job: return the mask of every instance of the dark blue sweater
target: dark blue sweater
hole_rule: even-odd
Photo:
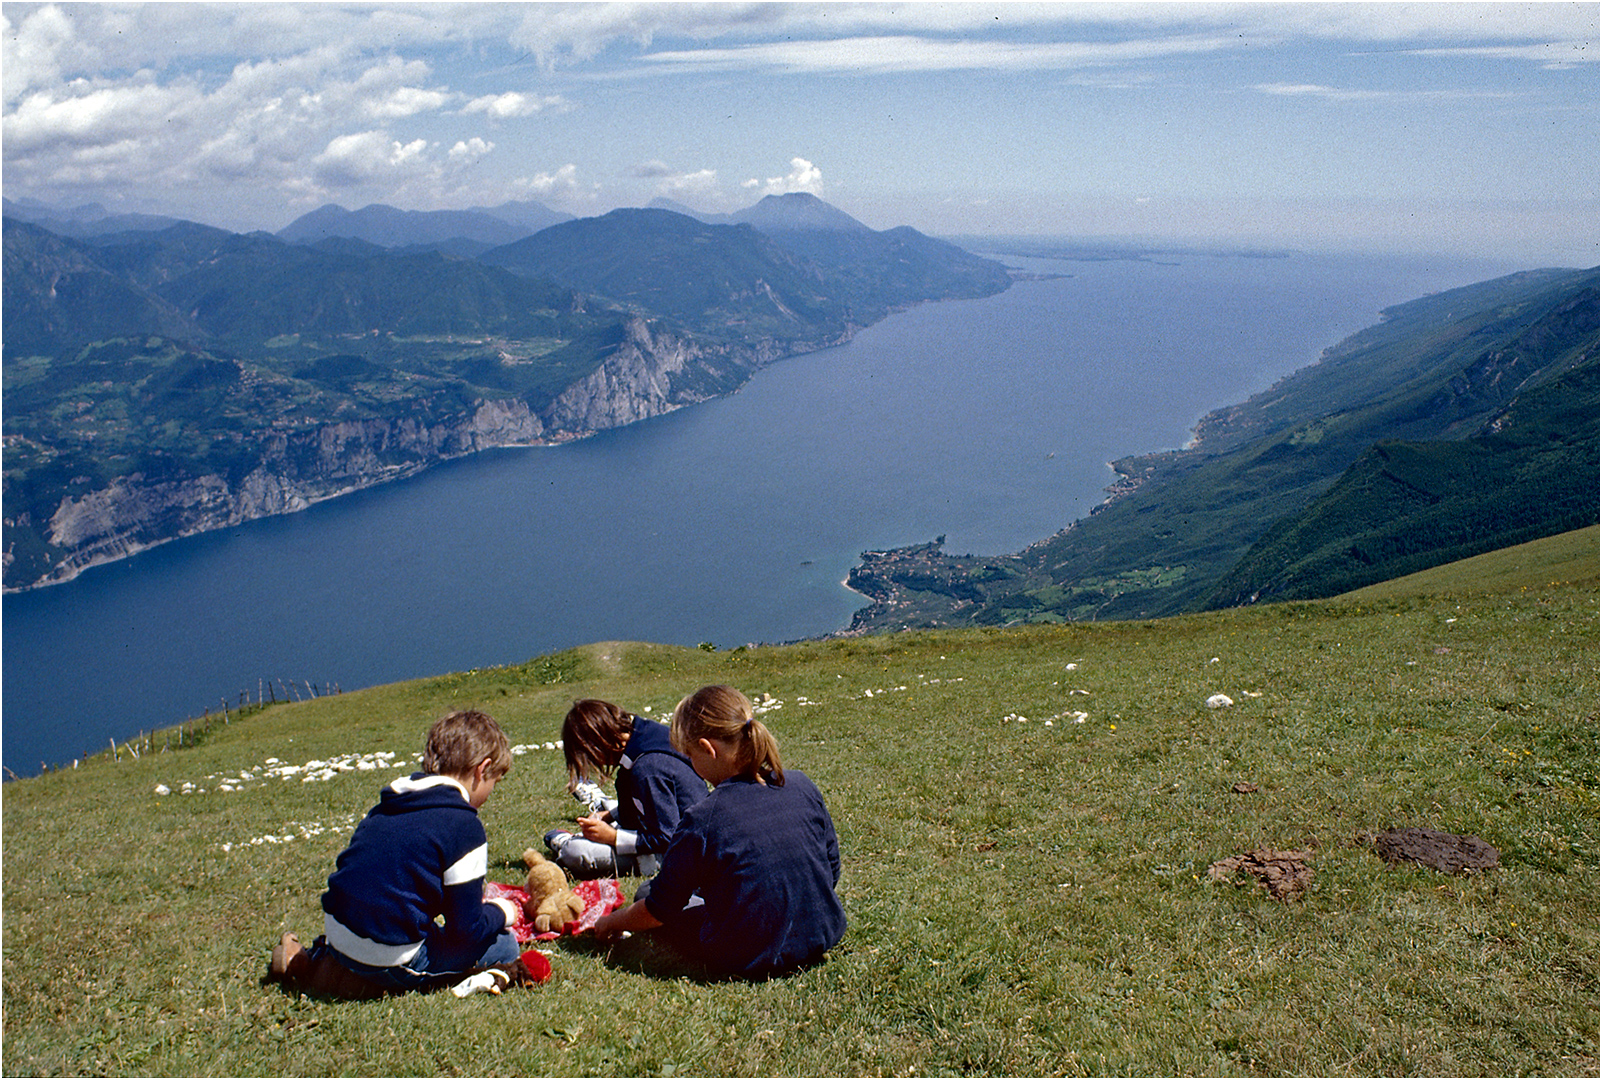
[[[322,898],[327,942],[350,959],[379,968],[408,963],[426,939],[431,956],[441,951],[482,953],[505,926],[501,909],[483,902],[483,887],[487,866],[487,838],[481,822],[460,784],[447,777],[419,772],[384,787],[379,802],[358,825],[348,846],[338,857]],[[433,921],[443,915],[443,928]]]
[[[764,785],[740,776],[724,781],[685,815],[645,899],[646,908],[710,967],[723,973],[756,978],[789,970],[815,961],[841,938],[846,928],[846,916],[834,889],[841,871],[837,835],[819,790],[803,773],[787,769],[783,786]]]
[[[617,801],[616,822],[620,834],[615,848],[622,854],[660,853],[667,849],[684,812],[707,797],[707,784],[693,769],[687,759],[672,748],[669,727],[648,719],[634,716],[631,735],[621,757],[616,778]]]

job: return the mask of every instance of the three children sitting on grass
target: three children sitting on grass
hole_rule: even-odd
[[[617,771],[618,801],[579,819],[583,837],[555,831],[546,838],[558,860],[584,876],[655,872],[629,906],[602,917],[593,929],[603,941],[627,932],[657,929],[688,960],[716,974],[755,979],[784,974],[816,962],[843,936],[847,920],[834,890],[841,872],[837,835],[819,790],[799,771],[782,769],[776,741],[739,690],[711,685],[680,702],[669,730],[600,701],[578,701],[563,724],[571,790],[590,795],[591,777]],[[322,898],[325,931],[306,949],[292,932],[284,934],[269,963],[269,978],[326,996],[358,998],[449,984],[481,969],[514,964],[520,952],[511,928],[520,913],[510,900],[483,898],[489,848],[478,812],[512,764],[508,739],[488,715],[470,711],[448,714],[429,730],[421,771],[388,784],[339,857]]]

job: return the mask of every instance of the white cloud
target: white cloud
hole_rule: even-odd
[[[632,170],[632,175],[638,178],[653,181],[652,190],[658,195],[674,197],[695,196],[701,197],[716,196],[718,192],[717,173],[715,169],[706,168],[688,172],[677,169],[662,161],[653,159],[642,163]]]
[[[1595,5],[1572,3],[1307,3],[1229,5],[1197,9],[1201,19],[1254,24],[1274,33],[1353,42],[1391,43],[1431,39],[1448,40],[1461,44],[1586,40],[1595,41],[1597,18]]]
[[[547,69],[593,60],[618,43],[632,43],[653,71],[765,69],[799,72],[986,70],[1053,70],[1274,44],[1293,38],[1387,45],[1450,43],[1460,49],[1485,46],[1477,55],[1521,58],[1551,64],[1554,50],[1568,55],[1556,63],[1574,63],[1576,43],[1596,62],[1595,6],[1583,4],[1224,3],[976,4],[608,4],[535,5],[509,37]],[[657,41],[695,41],[696,47],[649,51]]]
[[[59,79],[66,54],[73,52],[75,41],[72,24],[57,6],[48,6],[28,14],[16,25],[8,17],[0,16],[0,33],[4,42],[3,63],[0,67],[0,93],[7,104],[34,87],[52,84]]]
[[[822,171],[805,158],[796,157],[791,160],[791,172],[783,177],[768,178],[765,182],[755,179],[746,181],[741,185],[748,189],[760,189],[759,194],[764,196],[802,192],[816,194],[822,182]]]
[[[718,195],[718,183],[716,170],[708,168],[686,173],[679,173],[663,177],[657,186],[657,191],[660,195],[675,197],[709,197]]]
[[[164,135],[164,125],[175,123],[185,126],[199,99],[190,87],[161,88],[147,83],[89,89],[76,94],[59,96],[46,90],[28,95],[2,121],[7,159],[41,149],[57,153],[98,145],[113,145],[133,140],[155,145]]]
[[[375,130],[337,137],[330,141],[325,149],[311,163],[319,180],[332,187],[352,186],[393,175],[395,171],[410,168],[419,164],[427,143],[421,139],[404,144],[390,138],[385,132]]]
[[[354,114],[377,120],[399,119],[442,108],[453,96],[448,91],[423,89],[415,85],[431,77],[430,65],[422,61],[392,56],[361,71],[353,81],[343,81],[336,78],[327,81],[324,95],[330,113],[345,115]]]
[[[1026,43],[970,40],[952,41],[902,35],[807,41],[781,41],[723,48],[654,52],[641,59],[660,70],[775,70],[790,73],[878,73],[983,70],[1018,72],[1092,67],[1185,54],[1208,53],[1242,46],[1238,38],[1219,36],[1193,36],[1106,42],[1046,42]]]
[[[577,3],[529,5],[520,25],[509,36],[511,44],[529,51],[547,70],[564,61],[574,63],[593,59],[617,41],[630,41],[644,49],[660,34],[708,40],[731,34],[782,32],[809,6],[794,7],[782,4],[696,3]]]
[[[1598,63],[1599,57],[1598,43],[1594,40],[1559,41],[1542,42],[1537,44],[1498,46],[1473,46],[1457,48],[1439,48],[1407,50],[1409,55],[1422,56],[1474,57],[1505,60],[1509,59],[1535,62],[1550,70],[1561,70]]]
[[[0,123],[8,188],[43,192],[74,185],[116,184],[119,188],[206,189],[237,181],[248,181],[265,202],[275,189],[299,197],[322,197],[330,186],[413,181],[440,173],[427,159],[428,142],[415,132],[391,133],[387,125],[440,111],[459,96],[445,88],[428,86],[430,66],[420,60],[388,57],[352,65],[337,46],[326,46],[293,55],[239,62],[219,74],[161,74],[147,69],[122,76],[48,78],[49,64],[33,63],[25,81],[43,82],[9,105]],[[28,19],[34,38],[59,25],[43,8]],[[13,79],[12,60],[21,31],[5,40],[5,71]],[[480,143],[463,142],[464,153],[481,156]],[[394,188],[369,193],[381,198]]]
[[[437,110],[450,100],[450,94],[438,91],[428,91],[412,87],[404,87],[393,90],[385,97],[365,103],[364,108],[368,116],[380,119],[394,119],[408,117],[424,112]]]
[[[1319,84],[1299,84],[1274,83],[1256,85],[1251,88],[1268,95],[1294,97],[1313,97],[1346,100],[1377,99],[1392,96],[1389,92],[1344,90]]]
[[[687,67],[720,64],[796,65],[796,69],[874,70],[877,62],[895,70],[966,69],[994,64],[1015,70],[1033,63],[1050,70],[1115,56],[1121,42],[1190,53],[1198,40],[1242,45],[1295,38],[1456,48],[1482,47],[1544,64],[1576,43],[1596,62],[1596,6],[1582,3],[1480,4],[1423,3],[883,4],[656,3],[342,5],[318,3],[224,4],[50,4],[31,11],[4,34],[4,81],[7,100],[52,80],[102,70],[162,70],[202,58],[295,54],[334,49],[347,58],[445,46],[460,48],[503,44],[522,49],[545,68],[589,61],[622,42],[646,51],[655,42],[733,42],[735,46],[649,54]],[[876,59],[856,43],[903,42]]]
[[[702,169],[693,172],[678,174],[664,178],[663,185],[664,189],[677,192],[700,191],[709,191],[716,188],[717,171],[713,169]]]
[[[654,99],[618,84],[618,78],[726,72],[704,92],[739,99],[757,79],[793,72],[783,109],[821,108],[808,122],[845,134],[867,116],[829,113],[840,83],[806,76],[904,77],[895,131],[921,136],[928,120],[906,115],[924,85],[911,76],[947,72],[1052,73],[1038,87],[1140,88],[1153,98],[1152,124],[1160,124],[1162,95],[1183,84],[1199,115],[1219,115],[1259,94],[1280,102],[1268,115],[1294,114],[1296,102],[1396,103],[1398,111],[1439,100],[1516,95],[1520,113],[1551,121],[1543,162],[1559,161],[1573,142],[1582,161],[1594,157],[1594,107],[1573,75],[1531,79],[1528,72],[1597,63],[1594,4],[1296,3],[1048,4],[668,3],[629,4],[17,3],[0,8],[0,142],[8,194],[112,203],[133,197],[270,217],[295,200],[327,199],[332,189],[373,202],[476,205],[517,196],[610,206],[656,192],[709,206],[737,198],[746,161],[785,160],[787,120],[762,116],[771,95],[753,93],[747,118],[688,138],[631,111]],[[896,169],[909,189],[945,197],[956,168],[978,177],[994,162],[961,160],[985,140],[961,138],[951,147],[882,144],[873,161],[844,144],[829,153],[833,193],[893,182],[865,174]],[[1054,116],[1065,132],[1095,128],[1026,89],[1027,101],[999,98],[990,109],[997,139],[1019,109]],[[825,186],[819,169],[798,158],[783,175],[749,180],[744,194],[815,191]],[[517,124],[571,111],[580,92],[595,118],[588,136],[563,123]],[[700,159],[691,169],[650,160],[628,175],[617,163],[684,153],[687,144]],[[1459,111],[1432,113],[1428,131],[1463,139]],[[1372,108],[1358,120],[1392,130],[1400,121]],[[701,88],[687,81],[661,90],[662,104]],[[610,177],[604,202],[598,184],[580,183],[579,169]],[[1022,145],[1012,175],[1021,184],[1031,149]],[[1417,124],[1391,143],[1404,148],[1427,127]],[[1189,83],[1198,73],[1225,72],[1204,87]],[[864,95],[893,84],[862,83]]]
[[[514,91],[495,95],[488,95],[474,98],[462,108],[464,114],[483,113],[496,120],[502,120],[534,115],[549,111],[562,112],[571,108],[570,103],[560,95],[533,96]]]
[[[1319,98],[1335,101],[1437,101],[1475,99],[1497,99],[1512,96],[1505,92],[1472,89],[1430,90],[1375,90],[1342,88],[1317,84],[1266,83],[1253,85],[1250,89],[1274,96]]]
[[[459,141],[448,151],[448,156],[452,161],[463,162],[470,162],[478,160],[492,151],[496,145],[492,142],[488,142],[478,137],[474,137],[468,140]]]
[[[546,197],[577,194],[580,190],[577,178],[577,165],[569,163],[550,173],[538,173],[531,176],[521,177],[514,183],[515,188],[524,194]]]

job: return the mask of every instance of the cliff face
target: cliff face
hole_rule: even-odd
[[[691,364],[702,359],[702,350],[671,334],[656,329],[641,318],[628,321],[623,343],[592,373],[567,388],[541,412],[540,423],[560,437],[571,438],[653,417],[702,399],[677,388]]]
[[[257,518],[302,510],[318,501],[416,473],[436,462],[495,447],[549,445],[656,416],[735,388],[780,351],[765,347],[741,350],[703,347],[637,318],[629,323],[623,342],[591,374],[569,386],[547,405],[537,409],[521,398],[482,400],[462,415],[434,422],[412,417],[343,421],[266,435],[256,467],[234,480],[222,475],[154,478],[135,472],[88,494],[63,498],[42,532],[54,555],[49,570],[34,580],[6,585],[24,588],[69,580],[90,566],[122,558],[175,538],[236,525]],[[8,574],[14,557],[9,549],[3,557]]]
[[[622,211],[548,228],[474,259],[389,251],[356,241],[305,246],[186,223],[89,244],[5,220],[5,514],[0,541],[7,590],[66,580],[87,567],[184,535],[303,508],[315,501],[415,472],[438,460],[494,447],[567,441],[731,392],[773,359],[841,344],[861,325],[911,303],[997,293],[1011,282],[1003,267],[906,230],[860,234],[861,245],[819,246],[805,258],[806,225],[782,244],[749,225],[707,225],[674,212]]]

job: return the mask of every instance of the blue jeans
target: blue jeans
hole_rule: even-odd
[[[379,985],[396,990],[414,990],[459,980],[470,970],[509,963],[518,959],[521,950],[512,931],[505,928],[487,948],[475,956],[472,950],[444,949],[431,953],[427,940],[407,964],[385,967],[375,967],[357,962],[331,949],[339,962],[357,974]]]

